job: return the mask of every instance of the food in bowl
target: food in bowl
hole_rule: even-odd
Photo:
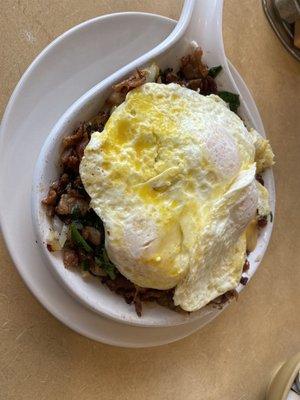
[[[143,70],[138,70],[129,78],[115,86],[102,111],[91,121],[83,123],[70,135],[63,139],[60,178],[51,185],[47,196],[43,201],[49,216],[53,219],[54,231],[47,245],[50,251],[62,250],[64,263],[67,268],[75,268],[100,277],[102,282],[130,303],[134,303],[138,315],[142,315],[142,301],[155,301],[177,311],[194,312],[211,302],[219,305],[235,295],[235,290],[239,283],[245,284],[248,278],[242,275],[249,266],[246,254],[255,248],[258,231],[263,228],[272,217],[268,199],[268,192],[263,185],[262,172],[273,164],[273,153],[268,142],[252,129],[248,130],[237,114],[239,100],[237,95],[218,90],[215,78],[222,67],[207,68],[201,61],[202,51],[198,48],[182,59],[179,71],[175,73],[169,69],[161,73],[155,64]]]

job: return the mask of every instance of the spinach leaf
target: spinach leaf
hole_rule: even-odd
[[[229,104],[230,110],[236,113],[238,108],[240,104],[239,95],[226,91],[219,91],[218,94],[218,96],[224,100],[225,102]]]
[[[211,67],[209,70],[208,75],[212,77],[213,78],[217,77],[217,75],[222,71],[222,67],[220,64],[219,66]]]

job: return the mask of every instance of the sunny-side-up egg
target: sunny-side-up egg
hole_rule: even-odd
[[[268,192],[255,181],[256,161],[265,166],[271,161],[262,161],[267,151],[271,152],[269,144],[254,131],[248,131],[239,117],[228,109],[227,105],[217,95],[204,96],[176,84],[147,83],[129,92],[123,103],[114,110],[102,132],[94,132],[84,154],[80,167],[80,174],[85,188],[91,198],[91,206],[103,221],[105,228],[105,244],[109,257],[123,275],[137,285],[148,288],[165,289],[175,288],[174,302],[186,311],[196,311],[218,296],[238,285],[245,259],[247,226],[255,217],[259,205],[269,212]],[[258,152],[260,159],[256,159]]]

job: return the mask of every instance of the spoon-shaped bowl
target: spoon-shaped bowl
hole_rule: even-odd
[[[176,68],[181,57],[190,51],[192,41],[196,41],[203,50],[205,55],[204,60],[209,66],[222,65],[223,71],[218,81],[219,87],[238,93],[238,90],[229,70],[225,56],[222,38],[222,0],[189,0],[185,3],[181,19],[175,29],[164,42],[148,53],[123,68],[101,82],[85,94],[70,107],[62,116],[53,128],[42,149],[35,169],[32,200],[33,220],[40,245],[48,260],[50,268],[67,289],[73,295],[84,304],[95,311],[110,318],[133,325],[152,326],[158,327],[179,325],[200,318],[205,322],[211,319],[220,312],[211,305],[189,315],[180,314],[154,304],[145,304],[143,318],[138,318],[133,307],[127,305],[121,297],[114,294],[92,277],[83,279],[79,272],[65,269],[63,264],[61,254],[48,252],[45,245],[45,241],[51,228],[51,224],[41,206],[41,200],[45,195],[51,182],[56,179],[59,173],[58,158],[61,140],[78,126],[80,122],[88,120],[95,116],[110,93],[112,85],[120,81],[131,73],[135,68],[146,66],[153,58],[160,68],[172,67]],[[253,254],[253,264],[255,270],[266,248],[270,235],[270,229],[260,237],[256,251]],[[245,102],[241,101],[240,114],[247,124],[252,127],[252,119]],[[272,175],[268,180],[270,189],[272,185]],[[238,290],[242,289],[241,284]]]

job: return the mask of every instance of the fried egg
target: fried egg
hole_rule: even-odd
[[[229,110],[225,102],[216,95],[204,96],[176,84],[147,83],[128,93],[124,102],[113,111],[102,132],[94,132],[86,148],[80,167],[80,175],[85,188],[91,199],[91,206],[103,221],[105,229],[105,244],[109,257],[123,275],[138,286],[159,289],[175,288],[174,302],[185,310],[196,311],[218,296],[238,285],[245,259],[247,226],[255,217],[258,204],[267,207],[264,201],[258,201],[264,191],[258,188],[255,178],[256,162],[265,165],[270,159],[264,163],[265,150],[271,151],[268,143],[254,132],[249,132],[239,117]]]

